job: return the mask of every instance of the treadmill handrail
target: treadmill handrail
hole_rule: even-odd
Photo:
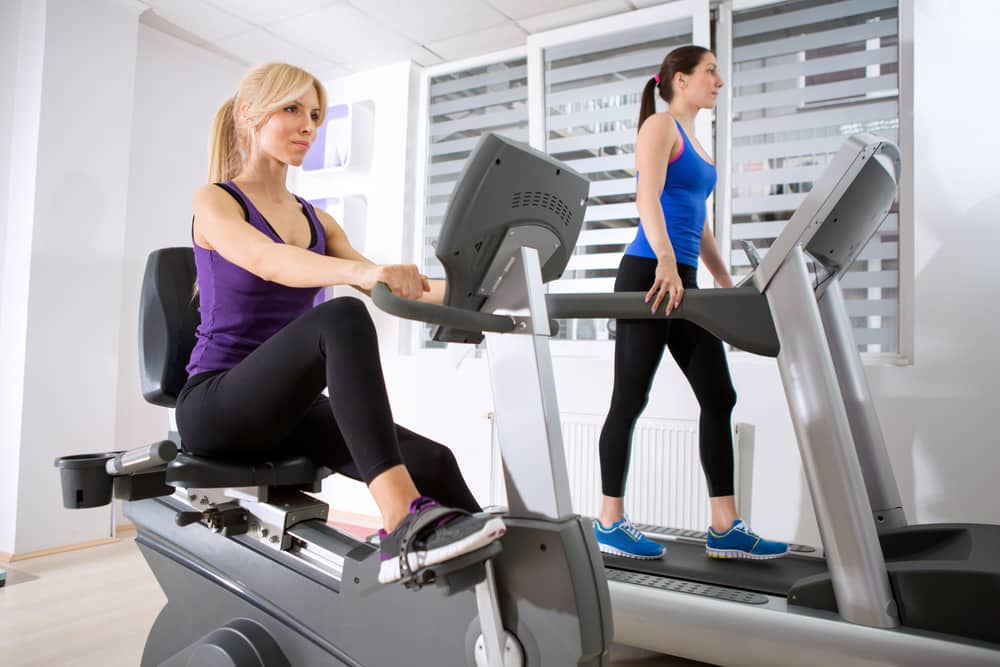
[[[691,290],[685,292],[682,302],[670,315],[664,316],[662,308],[654,315],[642,292],[593,293],[573,294],[546,294],[546,302],[550,318],[557,319],[589,318],[640,319],[673,318],[685,319],[700,326],[719,338],[742,350],[765,356],[776,357],[780,348],[767,300],[754,286],[748,285],[740,287]]]
[[[377,307],[390,314],[406,319],[415,320],[472,332],[493,332],[506,333],[514,331],[516,323],[513,317],[463,309],[456,307],[413,300],[400,297],[394,294],[385,283],[377,283],[371,291],[371,296]]]

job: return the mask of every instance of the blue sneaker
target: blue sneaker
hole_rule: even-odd
[[[598,543],[601,552],[631,558],[652,560],[662,558],[666,549],[658,543],[648,538],[640,531],[633,526],[627,517],[620,520],[613,523],[609,528],[605,528],[598,519],[594,519],[594,530]]]
[[[706,555],[712,558],[721,559],[738,559],[765,560],[777,558],[784,556],[789,552],[788,544],[763,539],[751,531],[741,519],[736,519],[727,532],[719,533],[709,527],[706,545]]]

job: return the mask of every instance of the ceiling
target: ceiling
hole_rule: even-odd
[[[523,45],[530,34],[657,4],[667,0],[139,0],[149,8],[140,19],[145,24],[248,65],[269,61],[285,61],[304,67],[322,79],[330,79],[408,58],[423,67]]]

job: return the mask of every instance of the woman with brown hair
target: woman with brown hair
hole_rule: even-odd
[[[636,148],[637,189],[636,201],[641,223],[620,264],[614,291],[644,291],[654,313],[663,305],[667,315],[681,303],[685,289],[696,289],[699,256],[722,288],[733,284],[706,218],[706,201],[716,186],[715,164],[694,136],[695,117],[703,109],[712,109],[723,85],[714,53],[700,46],[686,46],[671,51],[643,91]],[[738,515],[735,504],[731,414],[736,400],[722,343],[699,326],[683,320],[655,319],[651,320],[617,320],[614,386],[611,405],[599,440],[603,497],[595,531],[602,552],[640,559],[662,558],[666,550],[635,528],[624,514],[624,495],[633,426],[647,402],[651,384],[665,348],[669,350],[694,391],[700,407],[699,430],[700,455],[709,490],[712,517],[705,552],[715,558],[771,559],[787,554],[787,544],[765,540],[752,533]],[[655,113],[655,92],[668,104],[667,112]]]

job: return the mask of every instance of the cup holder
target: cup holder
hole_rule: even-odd
[[[63,506],[69,509],[80,509],[104,506],[110,503],[113,489],[113,477],[106,472],[106,462],[122,452],[105,452],[107,453],[71,455],[58,458],[54,463],[60,472],[62,488]]]

